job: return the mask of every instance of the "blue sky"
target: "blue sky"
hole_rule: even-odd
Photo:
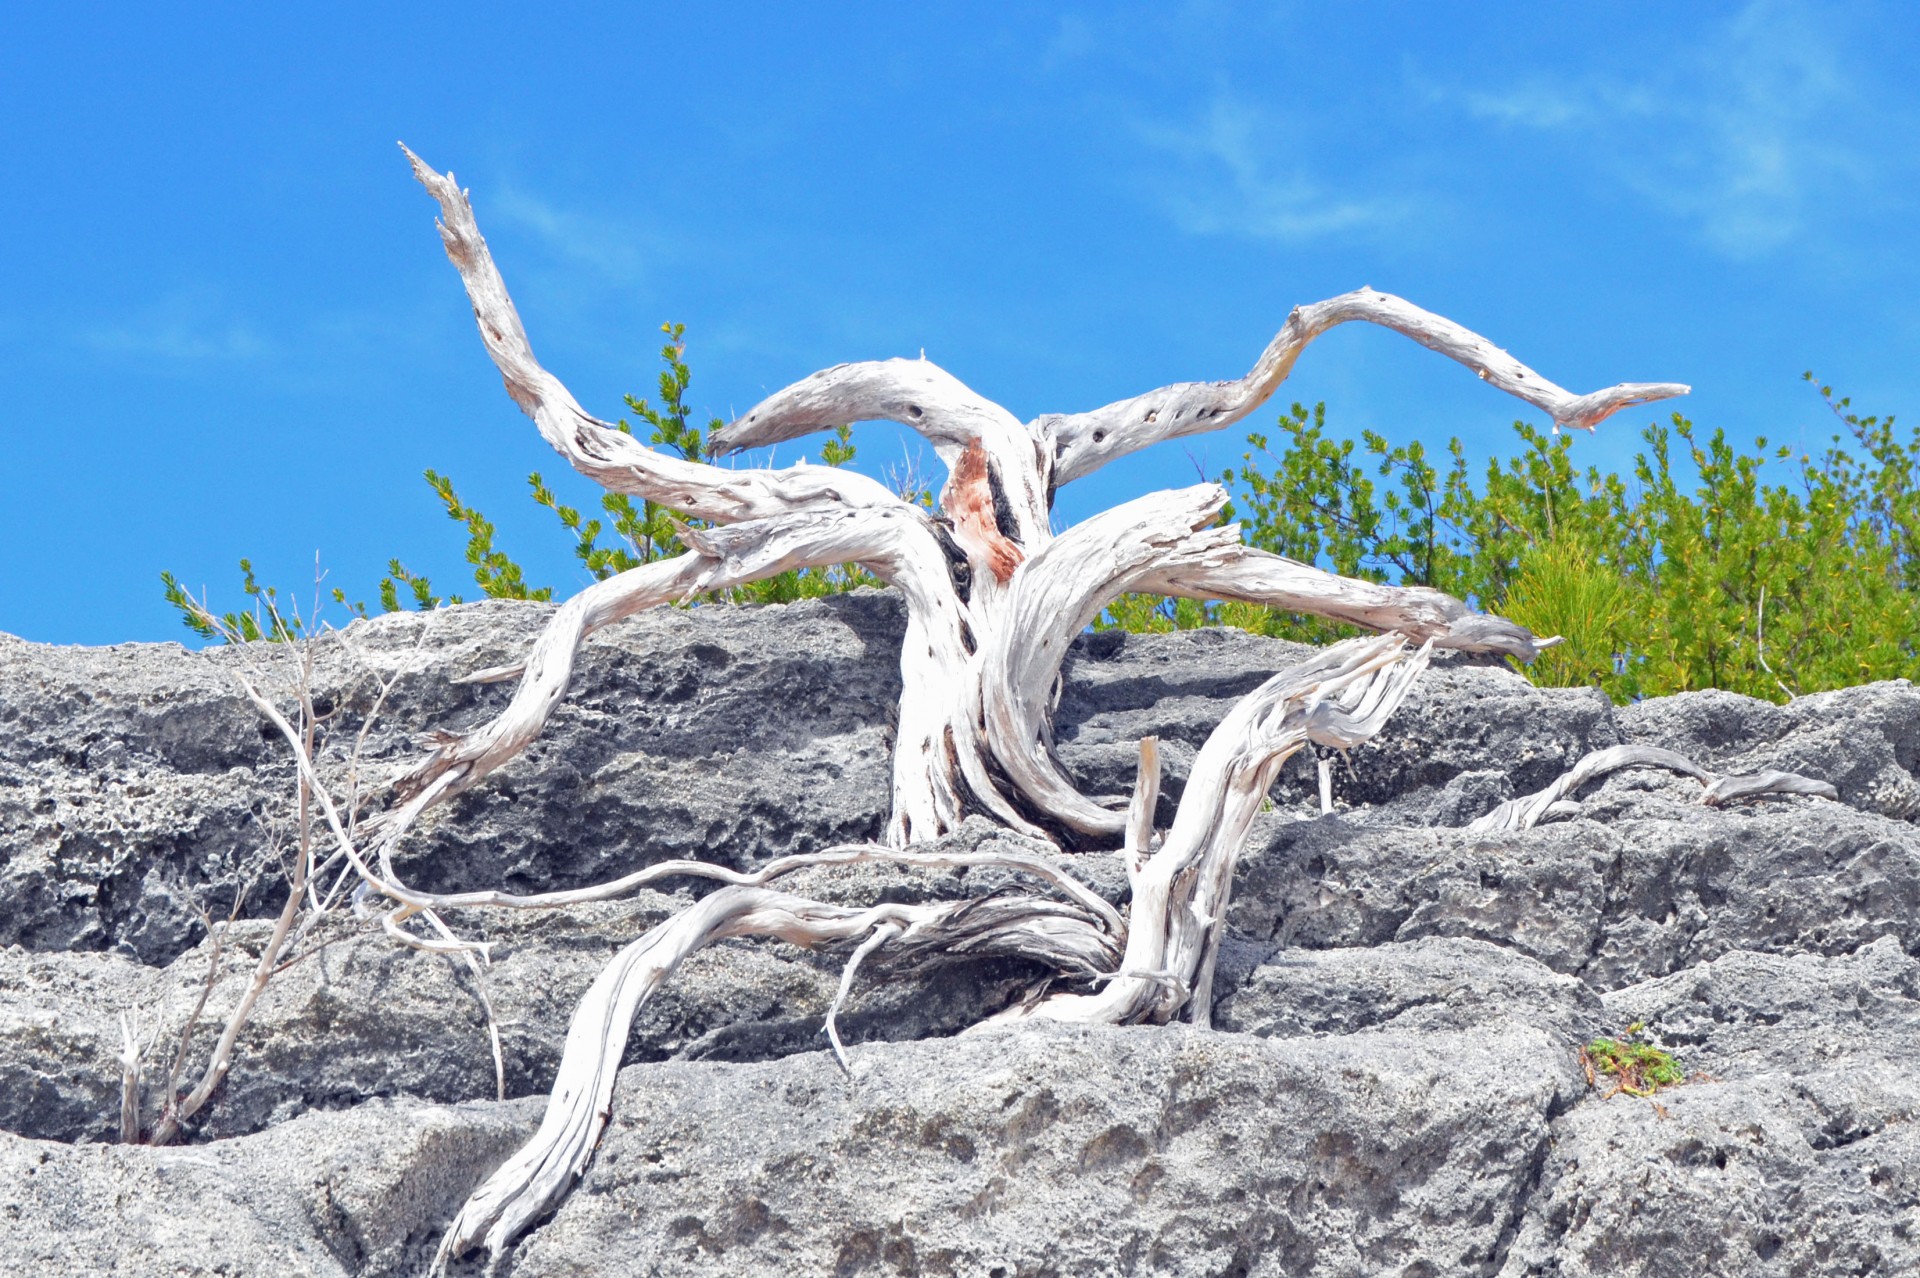
[[[662,320],[688,324],[695,404],[723,418],[820,366],[921,351],[1021,415],[1089,407],[1172,381],[1240,375],[1293,306],[1370,283],[1469,324],[1570,389],[1641,379],[1692,382],[1689,416],[1741,436],[1820,442],[1832,426],[1798,374],[1812,367],[1871,411],[1920,412],[1919,17],[1901,4],[1384,4],[865,6],[424,5],[15,6],[0,45],[0,355],[9,381],[0,440],[0,630],[54,643],[186,638],[158,590],[163,567],[231,604],[242,554],[280,584],[310,583],[317,551],[332,584],[365,596],[395,553],[448,589],[466,586],[461,538],[419,477],[434,466],[499,523],[501,544],[563,590],[585,581],[549,515],[525,499],[525,475],[565,471],[499,388],[396,138],[466,184],[539,353],[589,407],[606,415],[652,384]],[[1404,338],[1351,326],[1317,342],[1277,401],[1326,399],[1336,427],[1500,450],[1521,407]],[[1230,431],[1145,453],[1062,492],[1065,520],[1236,461],[1244,435]],[[1637,410],[1578,445],[1584,459],[1622,466],[1654,411]],[[862,465],[881,472],[904,453],[895,432],[862,428]]]

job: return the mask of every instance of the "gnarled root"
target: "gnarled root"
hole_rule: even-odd
[[[1276,676],[1240,702],[1202,748],[1173,826],[1159,850],[1152,852],[1151,803],[1159,782],[1157,749],[1142,742],[1142,768],[1125,848],[1134,895],[1125,929],[1109,906],[1055,867],[1040,872],[1072,898],[1065,902],[1020,895],[864,908],[828,905],[754,884],[723,887],[629,945],[603,970],[577,1008],[545,1117],[535,1137],[491,1176],[465,1204],[442,1243],[443,1258],[483,1245],[496,1254],[562,1198],[584,1169],[608,1119],[616,1074],[634,1016],[688,954],[726,937],[764,936],[811,948],[848,949],[852,955],[833,1005],[836,1013],[860,961],[885,946],[901,961],[995,955],[1032,959],[1067,977],[1095,978],[1095,993],[1062,995],[1000,1013],[992,1022],[1037,1018],[1103,1023],[1169,1019],[1189,1004],[1205,1019],[1211,966],[1243,837],[1286,757],[1310,741],[1347,748],[1374,735],[1393,712],[1427,662],[1430,646],[1411,652],[1402,636],[1350,640]],[[754,877],[826,862],[823,854],[786,858]],[[956,858],[873,849],[874,858],[938,863]],[[1047,863],[975,853],[1025,871]],[[856,859],[861,850],[847,848],[838,859]]]
[[[609,1117],[616,1074],[635,1014],[689,953],[727,937],[766,936],[809,948],[856,948],[858,958],[885,943],[919,955],[1003,955],[1033,959],[1064,972],[1091,975],[1110,970],[1118,957],[1117,940],[1096,920],[1074,906],[1028,896],[913,905],[885,904],[863,909],[830,905],[764,888],[727,886],[661,924],[623,950],[598,977],[576,1009],[545,1117],[535,1136],[474,1192],[451,1226],[441,1246],[442,1257],[462,1254],[482,1242],[496,1255],[564,1196],[587,1164]]]

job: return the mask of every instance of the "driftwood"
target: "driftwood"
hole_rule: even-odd
[[[1306,345],[1334,325],[1363,320],[1407,335],[1547,413],[1557,428],[1589,428],[1623,407],[1685,393],[1679,384],[1627,384],[1580,396],[1560,388],[1456,323],[1369,288],[1295,310],[1244,378],[1174,385],[1082,414],[1048,414],[1024,423],[925,359],[846,363],[769,396],[711,438],[715,454],[782,442],[853,420],[894,420],[924,435],[948,471],[934,511],[853,472],[809,465],[745,470],[660,455],[586,410],[537,359],[461,188],[408,152],[415,175],[440,206],[440,235],[467,291],[483,341],[513,398],[567,462],[605,488],[658,501],[702,524],[685,532],[686,554],[631,569],[585,589],[559,609],[522,663],[466,677],[519,682],[506,710],[475,730],[432,735],[428,752],[397,778],[387,810],[356,828],[319,784],[300,733],[264,699],[255,699],[294,751],[338,863],[358,881],[362,906],[380,900],[389,933],[415,947],[485,961],[485,947],[462,939],[442,915],[465,908],[562,908],[679,875],[722,885],[620,951],[579,1004],[540,1132],[474,1192],[443,1240],[441,1259],[483,1245],[496,1254],[560,1200],[588,1162],[609,1115],[615,1074],[634,1015],[688,954],[727,937],[764,936],[847,956],[826,1031],[843,1066],[847,1062],[834,1020],[862,961],[884,952],[894,964],[967,955],[1017,955],[1054,972],[1061,988],[990,1017],[990,1026],[1037,1019],[1107,1024],[1210,1018],[1212,971],[1243,837],[1286,758],[1309,743],[1344,749],[1371,738],[1398,706],[1436,648],[1532,657],[1553,642],[1437,591],[1355,581],[1243,545],[1237,526],[1215,527],[1227,494],[1213,483],[1148,495],[1054,534],[1050,514],[1058,488],[1146,445],[1239,422],[1273,395]],[[647,608],[800,568],[856,562],[899,590],[907,615],[887,841],[782,859],[747,874],[693,861],[655,865],[598,887],[526,897],[490,890],[423,893],[401,879],[394,852],[424,812],[483,780],[536,738],[566,693],[580,643],[596,629]],[[1332,646],[1244,696],[1200,750],[1170,828],[1154,828],[1160,776],[1156,742],[1143,740],[1133,796],[1082,795],[1054,755],[1051,730],[1062,664],[1073,638],[1122,593],[1246,601],[1336,619],[1381,633]],[[773,885],[796,870],[867,860],[922,866],[996,865],[1033,880],[1033,894],[862,908],[810,900]],[[925,845],[981,813],[1038,842],[1036,852],[942,853]],[[1120,851],[1132,891],[1123,912],[1072,874],[1065,849]]]

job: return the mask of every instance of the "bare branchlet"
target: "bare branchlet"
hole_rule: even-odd
[[[233,1067],[240,1039],[269,983],[325,945],[312,939],[324,921],[343,915],[347,889],[358,880],[341,871],[348,860],[318,823],[317,812],[345,810],[350,834],[370,799],[361,764],[368,738],[397,681],[418,662],[405,662],[397,673],[383,674],[338,632],[319,630],[318,577],[316,599],[308,614],[283,615],[275,598],[261,600],[267,616],[257,619],[258,632],[281,637],[273,643],[247,643],[239,628],[202,605],[195,613],[239,651],[248,673],[235,677],[255,704],[269,705],[258,685],[278,687],[291,703],[292,721],[274,710],[303,766],[296,768],[291,840],[283,842],[274,829],[267,830],[265,859],[283,866],[285,886],[281,907],[241,990],[203,1060],[194,1062],[196,1034],[218,987],[231,975],[226,968],[230,935],[243,910],[252,880],[237,890],[226,918],[216,922],[202,904],[193,903],[207,933],[208,971],[179,1027],[159,1091],[157,1114],[149,1128],[143,1128],[144,1053],[123,1015],[121,1140],[171,1144],[209,1103]],[[375,687],[372,708],[359,727],[340,772],[339,799],[324,784],[315,765],[324,733],[341,710],[321,711],[314,693],[318,647],[338,643]],[[504,1095],[504,1064],[491,1005],[476,965],[476,993],[486,1014],[498,1094]],[[181,1090],[189,1073],[194,1079],[191,1089]]]

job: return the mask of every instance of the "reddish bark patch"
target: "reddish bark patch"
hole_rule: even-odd
[[[1002,533],[996,515],[987,455],[977,443],[966,446],[953,468],[942,494],[942,508],[952,521],[956,540],[971,552],[977,552],[997,580],[1005,584],[1024,558],[1022,549]]]

